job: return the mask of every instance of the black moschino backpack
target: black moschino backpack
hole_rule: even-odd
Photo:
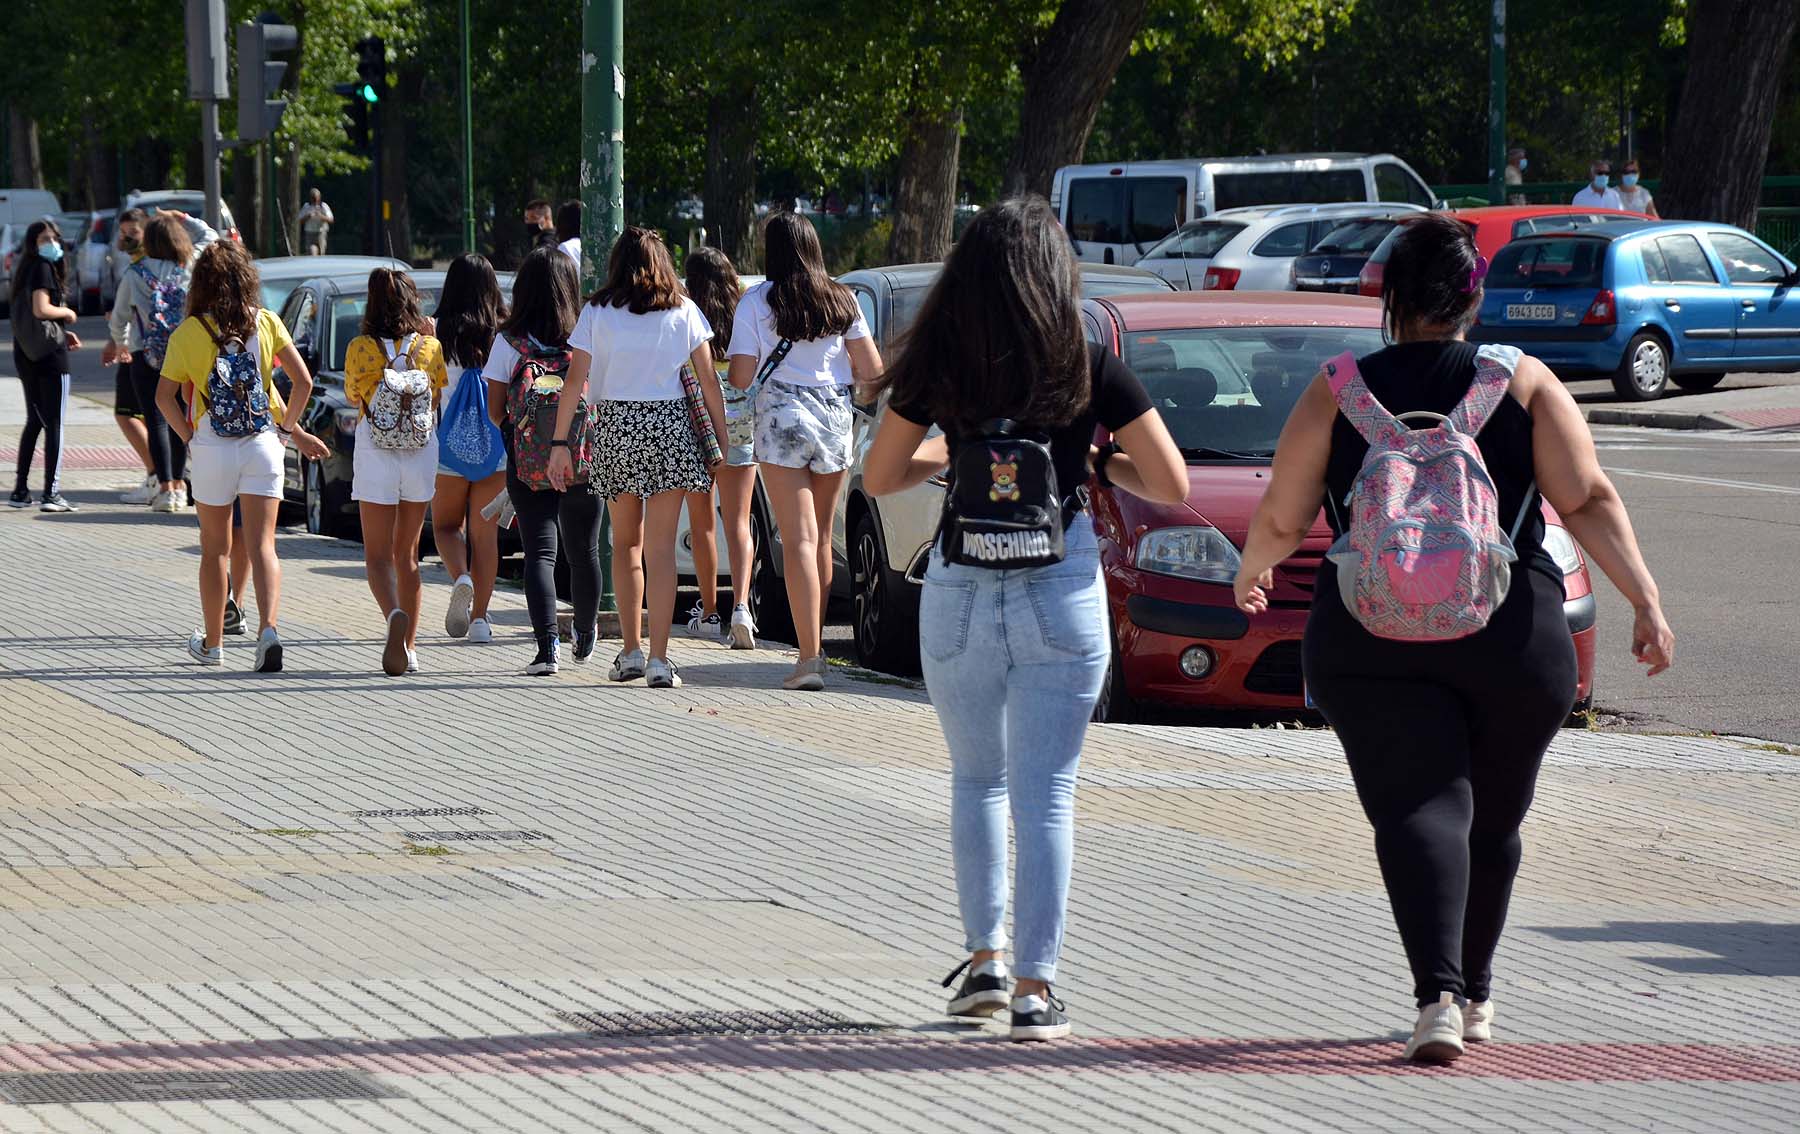
[[[946,562],[997,569],[1037,567],[1061,562],[1065,556],[1064,530],[1081,506],[1073,496],[1065,498],[1059,490],[1048,436],[1020,430],[1015,422],[1002,419],[984,423],[977,435],[961,438],[952,454],[941,526],[943,556]]]

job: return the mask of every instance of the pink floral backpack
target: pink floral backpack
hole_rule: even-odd
[[[1486,344],[1478,350],[1475,377],[1466,396],[1448,416],[1420,411],[1393,416],[1370,392],[1349,352],[1332,359],[1324,368],[1341,412],[1370,446],[1345,503],[1349,510],[1343,533],[1326,554],[1335,564],[1344,605],[1370,633],[1382,638],[1413,642],[1449,641],[1465,637],[1484,628],[1510,589],[1515,540],[1529,512],[1536,484],[1532,486],[1509,533],[1498,528],[1496,489],[1475,439],[1506,393],[1521,354],[1516,348]],[[1416,429],[1404,423],[1417,418],[1431,423]]]

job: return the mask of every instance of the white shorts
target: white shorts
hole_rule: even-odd
[[[282,499],[284,476],[284,444],[273,428],[245,438],[221,438],[214,432],[209,415],[203,413],[196,424],[189,452],[189,472],[195,503],[211,506],[230,506],[242,495]]]
[[[374,444],[367,418],[358,424],[353,461],[352,500],[387,505],[428,502],[434,497],[440,443],[434,430],[423,448],[413,450],[380,449]]]
[[[852,441],[851,397],[847,388],[834,386],[800,386],[769,378],[758,394],[755,410],[754,456],[758,462],[791,468],[807,468],[818,474],[838,473],[850,468]]]

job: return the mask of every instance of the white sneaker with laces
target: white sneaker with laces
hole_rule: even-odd
[[[1405,1048],[1405,1058],[1413,1062],[1447,1064],[1459,1058],[1466,1052],[1463,1040],[1464,1023],[1462,1009],[1453,993],[1442,992],[1437,1002],[1425,1005],[1420,1011],[1412,1036]]]
[[[146,474],[142,482],[137,486],[119,495],[119,501],[124,504],[137,505],[145,505],[151,502],[159,490],[158,482],[153,474]]]
[[[174,496],[174,510],[178,512],[189,510],[191,504],[188,492],[184,484],[178,482],[176,486],[172,491]]]
[[[731,648],[737,650],[752,650],[756,648],[755,632],[757,628],[746,604],[738,604],[733,609],[727,635]]]
[[[687,630],[690,636],[716,640],[721,639],[721,619],[717,613],[706,614],[700,604],[696,603],[690,612],[690,618],[687,625]]]
[[[410,647],[406,649],[406,673],[413,674],[420,672],[420,668],[416,649]]]
[[[261,673],[281,672],[283,665],[283,648],[275,628],[271,626],[266,628],[260,633],[256,649],[255,664],[255,671]]]
[[[158,490],[150,501],[150,508],[152,512],[165,514],[174,513],[181,510],[174,490]]]
[[[187,650],[191,657],[203,666],[222,666],[222,645],[208,648],[205,644],[205,634],[203,630],[195,630],[188,641]]]
[[[646,666],[645,675],[647,687],[667,689],[680,688],[683,683],[678,670],[671,662],[664,658],[651,658]]]
[[[1491,1000],[1469,1003],[1463,1014],[1463,1039],[1467,1042],[1486,1042],[1492,1039],[1492,1024],[1494,1017],[1494,1007]]]
[[[485,618],[475,618],[470,622],[466,640],[472,643],[481,644],[490,644],[494,638],[489,620]]]
[[[646,668],[644,651],[640,648],[629,653],[621,651],[616,657],[609,672],[609,679],[615,682],[626,682],[645,676]]]
[[[471,624],[471,612],[474,595],[474,587],[471,577],[465,573],[457,578],[454,582],[445,618],[445,631],[450,637],[461,638],[468,634]]]

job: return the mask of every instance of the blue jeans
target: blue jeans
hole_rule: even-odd
[[[1096,538],[1085,514],[1067,532],[1065,561],[1041,568],[1006,570],[947,564],[934,550],[921,597],[920,632],[922,670],[949,749],[953,775],[952,844],[961,913],[969,951],[1006,948],[1007,815],[1009,804],[1017,849],[1014,972],[1022,978],[1053,982],[1062,941],[1073,845],[1073,797],[1084,734],[1108,667],[1110,644]]]

